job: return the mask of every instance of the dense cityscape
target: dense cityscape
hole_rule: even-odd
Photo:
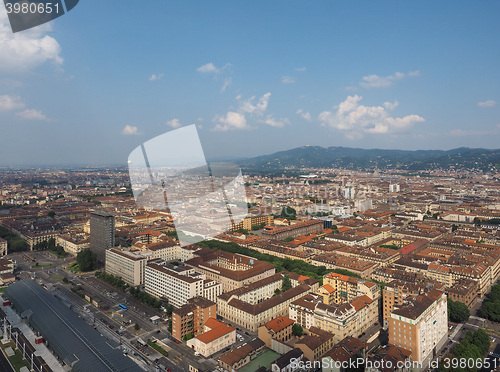
[[[3,0],[0,15],[0,372],[500,372],[500,93],[499,2],[362,1],[202,1]]]
[[[197,371],[351,371],[496,370],[499,354],[495,341],[500,334],[499,293],[500,257],[500,174],[496,171],[439,169],[412,172],[376,168],[364,171],[335,168],[305,168],[283,169],[281,175],[250,173],[244,176],[248,214],[217,235],[191,245],[188,235],[176,230],[176,217],[167,210],[142,209],[135,201],[126,168],[10,169],[1,170],[0,227],[3,349],[14,368],[26,367],[36,371],[88,371],[91,364],[96,370]]]

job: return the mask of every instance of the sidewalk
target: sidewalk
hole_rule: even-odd
[[[65,372],[70,370],[62,367],[55,357],[46,346],[45,344],[35,344],[35,334],[29,327],[17,314],[10,306],[6,306],[0,305],[2,309],[5,313],[8,320],[13,327],[17,327],[22,331],[24,336],[29,340],[31,344],[36,350],[36,355],[44,359],[48,366],[55,372]]]

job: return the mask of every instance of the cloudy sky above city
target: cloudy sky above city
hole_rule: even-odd
[[[3,4],[0,8],[0,165],[87,164],[126,164],[129,153],[143,142],[169,131],[196,123],[206,157],[244,157],[261,155],[305,145],[398,149],[447,149],[464,146],[498,148],[500,135],[499,2],[420,2],[411,4],[394,1],[379,2],[315,1],[245,1],[133,2],[84,0],[68,14],[40,27],[13,34]]]

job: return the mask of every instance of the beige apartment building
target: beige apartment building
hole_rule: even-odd
[[[291,303],[289,310],[289,317],[304,328],[309,329],[315,327],[334,334],[334,342],[336,343],[348,336],[359,335],[364,332],[378,320],[378,302],[371,299],[365,295],[360,296],[349,302],[343,303],[339,305],[327,305],[322,302],[322,297],[314,294],[310,294]]]
[[[248,231],[252,230],[252,226],[259,225],[263,224],[271,226],[273,223],[274,217],[271,215],[265,215],[263,216],[251,216],[247,217],[241,222],[237,224],[233,224],[233,226],[231,230],[234,231],[241,229],[248,230]]]
[[[207,279],[214,280],[222,285],[222,292],[227,292],[247,285],[275,274],[275,267],[271,264],[247,256],[221,251],[216,251],[200,257],[196,257],[187,261],[186,264],[192,267],[197,271],[205,275]]]
[[[196,272],[193,268],[182,265],[170,265],[160,260],[156,260],[147,264],[145,272],[145,291],[155,297],[168,299],[171,304],[176,307],[180,307],[186,304],[189,299],[198,296],[204,297],[214,302],[218,295],[222,294],[222,286],[212,280],[206,280],[205,275]]]
[[[258,338],[265,343],[266,347],[271,348],[272,343],[272,339],[284,342],[288,341],[292,336],[292,327],[295,322],[291,319],[283,316],[278,316],[278,317],[266,323],[258,328]]]
[[[63,235],[57,236],[56,241],[56,245],[62,246],[65,252],[69,253],[71,255],[75,256],[81,251],[90,247],[90,239],[88,234],[82,233],[77,235],[73,234],[69,235]]]
[[[378,300],[381,294],[379,286],[372,282],[357,278],[335,273],[329,273],[324,276],[323,281],[324,285],[329,284],[335,291],[334,303],[340,304],[354,299],[362,295],[366,295],[373,300]]]
[[[301,281],[292,280],[292,284],[293,288],[275,296],[276,289],[281,289],[283,274],[279,273],[271,277],[265,278],[252,284],[247,287],[240,288],[223,294],[217,298],[217,314],[233,324],[237,324],[254,332],[258,331],[258,327],[280,316],[288,316],[288,310],[289,304],[312,290],[312,287],[305,283],[310,283],[311,279],[306,277]],[[314,280],[313,288],[317,289],[318,282]]]
[[[200,353],[203,356],[207,358],[217,352],[222,350],[236,342],[236,329],[213,318],[211,318],[204,324],[205,332],[187,341],[187,346],[192,347],[195,351]]]
[[[412,298],[408,298],[406,304],[392,311],[389,320],[389,344],[411,351],[412,360],[423,363],[423,369],[425,369],[431,359],[435,357],[440,349],[447,340],[448,332],[447,298],[445,293],[437,290],[432,290],[426,294],[422,294]]]
[[[142,255],[133,253],[129,251],[113,248],[105,251],[105,269],[106,273],[113,275],[122,279],[128,284],[132,286],[136,286],[144,284],[145,278],[145,270],[148,258]]]

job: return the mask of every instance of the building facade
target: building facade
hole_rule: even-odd
[[[411,351],[413,361],[422,363],[423,367],[428,366],[428,362],[437,355],[438,352],[447,340],[448,330],[447,297],[445,293],[437,290],[432,290],[428,293],[407,299],[406,304],[392,311],[389,320],[389,344]]]
[[[144,285],[145,275],[145,270],[147,262],[147,257],[142,255],[123,250],[113,248],[105,251],[105,271],[109,274],[113,275],[122,279],[128,284],[132,286]]]
[[[98,261],[105,262],[105,252],[106,250],[114,247],[115,241],[115,219],[112,214],[101,212],[92,212],[90,216],[90,250],[95,253]]]

